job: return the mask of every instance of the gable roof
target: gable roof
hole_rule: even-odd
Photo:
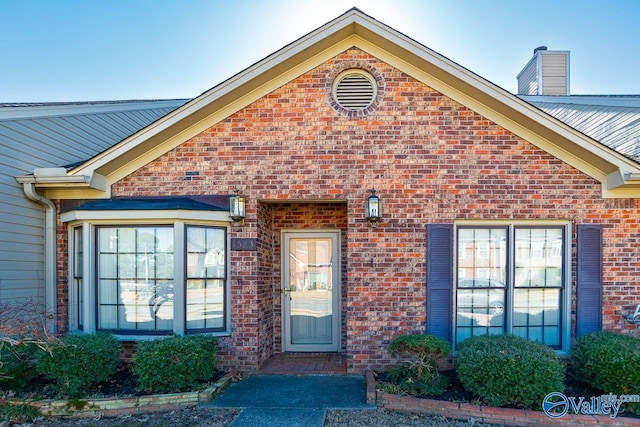
[[[43,171],[31,181],[51,198],[110,198],[110,185],[277,88],[346,50],[355,46],[389,64],[476,112],[601,182],[604,197],[640,197],[640,164],[609,148],[410,38],[354,8],[225,81],[115,145],[61,175],[59,171]]]
[[[570,96],[520,96],[520,98],[532,104],[579,131],[624,155],[638,162],[640,161],[640,95],[572,95]]]

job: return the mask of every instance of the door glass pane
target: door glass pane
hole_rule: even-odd
[[[305,239],[291,238],[289,242],[289,272],[290,318],[290,343],[295,345],[316,344],[330,344],[334,343],[333,330],[333,308],[332,299],[333,281],[332,238]]]

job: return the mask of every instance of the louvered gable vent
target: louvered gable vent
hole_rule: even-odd
[[[344,73],[336,79],[336,83],[334,87],[334,98],[339,105],[348,110],[361,110],[366,108],[373,103],[376,95],[376,88],[372,77],[358,70],[359,71],[351,71]]]

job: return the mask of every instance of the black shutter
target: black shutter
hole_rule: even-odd
[[[576,337],[601,330],[602,326],[602,226],[593,224],[577,224],[577,271],[576,278],[577,282],[576,297]]]
[[[452,303],[453,283],[453,224],[428,224],[427,230],[427,333],[447,340],[451,342],[452,338],[452,315],[453,307]]]

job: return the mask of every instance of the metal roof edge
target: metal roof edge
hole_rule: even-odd
[[[96,101],[84,102],[63,102],[41,103],[0,103],[0,120],[11,120],[33,118],[105,113],[130,111],[157,108],[176,108],[187,103],[190,99],[187,98],[183,99],[149,100]]]
[[[545,103],[560,103],[565,104],[588,105],[619,107],[636,107],[640,108],[640,95],[570,95],[566,96],[544,95],[516,95],[520,98],[530,103],[535,104],[536,102]]]

